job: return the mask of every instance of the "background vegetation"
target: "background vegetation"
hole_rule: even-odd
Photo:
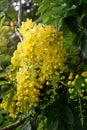
[[[59,90],[58,91],[59,98],[53,103],[51,107],[48,107],[42,111],[37,110],[37,112],[35,116],[30,118],[26,118],[26,121],[21,123],[22,125],[14,129],[20,130],[25,129],[29,129],[46,130],[44,129],[51,130],[86,130],[87,128],[87,106],[86,108],[87,100],[87,84],[86,80],[87,74],[87,39],[87,1],[85,0],[37,0],[31,1],[27,0],[24,2],[20,0],[1,0],[0,3],[0,101],[1,103],[4,96],[10,89],[10,87],[8,79],[8,74],[9,70],[10,60],[17,45],[18,41],[20,41],[21,37],[19,33],[17,28],[21,25],[21,21],[25,21],[27,17],[28,18],[31,18],[38,23],[41,22],[45,24],[52,25],[56,27],[54,28],[61,30],[63,33],[63,38],[64,46],[67,52],[67,67],[68,65],[67,73],[66,73],[60,76],[66,76],[66,79],[60,80],[63,82],[59,85],[61,86]],[[2,128],[17,121],[19,119],[14,119],[9,117],[8,113],[3,110],[4,109],[0,109],[0,127]],[[71,82],[76,81],[73,85],[69,84],[70,82],[71,80]],[[77,81],[76,75],[79,75],[79,79]],[[81,76],[82,73],[85,76]],[[65,83],[68,82],[68,84]],[[75,88],[76,85],[76,90]]]

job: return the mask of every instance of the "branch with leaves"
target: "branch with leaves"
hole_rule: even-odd
[[[12,130],[16,128],[22,124],[24,123],[25,119],[19,119],[18,121],[11,125],[9,125],[1,129],[2,130]]]
[[[27,116],[21,119],[19,119],[14,123],[5,127],[0,129],[1,130],[13,130],[21,125],[29,118],[30,118],[31,114],[31,111],[30,114]]]

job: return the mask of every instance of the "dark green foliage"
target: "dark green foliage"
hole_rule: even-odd
[[[50,0],[52,1],[46,0],[48,1],[44,0],[41,2],[40,8],[39,6],[38,13],[36,14],[41,14],[39,21],[40,21],[40,20],[44,22],[42,23],[46,23],[56,25],[57,21],[58,22],[58,26],[60,26],[62,18],[67,14],[63,13],[68,11],[68,9],[66,9],[66,7],[62,5],[63,3],[63,1],[61,0],[54,0],[56,1]]]
[[[82,52],[83,56],[83,57],[87,59],[87,30],[83,30],[85,31],[83,34],[81,47]]]
[[[41,1],[40,6],[38,10],[38,13],[41,14],[40,21],[41,19],[44,23],[53,24],[54,24],[54,26],[59,28],[63,30],[65,34],[65,29],[66,31],[67,35],[64,35],[64,39],[65,38],[68,36],[69,31],[70,31],[75,34],[75,39],[74,37],[73,42],[71,41],[73,45],[74,45],[77,50],[78,47],[81,51],[84,59],[85,58],[86,59],[87,58],[86,49],[87,48],[86,45],[86,34],[83,34],[83,33],[87,27],[87,1],[85,0],[73,0],[69,1],[71,0],[65,1],[67,0],[62,0],[58,1],[60,0],[55,1],[51,0],[52,1],[46,0],[42,0],[42,3]],[[69,30],[67,33],[67,29],[64,28],[63,24],[66,24]],[[73,35],[72,33],[72,37],[73,39]],[[65,43],[66,45],[64,46],[67,46],[67,44]]]
[[[83,37],[83,32],[81,31],[79,31],[76,35],[73,41],[73,45],[76,49],[80,47],[81,43],[82,35]]]
[[[64,19],[64,20],[66,24],[70,30],[70,31],[74,33],[78,33],[79,30],[77,17],[75,16],[69,16]]]
[[[58,124],[59,124],[58,120],[54,121],[51,121],[49,125],[48,126],[48,130],[58,130]]]
[[[42,23],[50,24],[54,25],[57,29],[57,27],[64,32],[64,39],[65,47],[69,53],[69,54],[67,62],[72,72],[73,71],[80,73],[80,71],[87,71],[87,0],[54,0],[56,1],[50,0],[41,0],[43,1],[38,0],[38,1],[40,4],[38,11],[38,14],[40,14],[39,22],[40,21],[44,22]],[[71,100],[68,105],[63,104],[63,102],[56,105],[57,106],[52,107],[52,109],[49,114],[47,121],[48,130],[85,130],[87,129],[86,120],[87,117],[84,117],[83,126],[82,125],[81,120],[82,120],[79,114],[81,111],[80,109],[79,111],[79,106],[78,108],[76,107],[80,105],[78,104],[78,98],[75,102],[74,100],[72,104]],[[78,84],[75,90],[76,91],[76,95],[72,95],[77,97],[77,92],[80,87],[81,87],[81,83],[83,82],[83,79],[81,79],[76,83]],[[84,104],[85,101],[82,99],[81,98],[82,108],[85,112],[81,112],[85,115],[86,111],[86,109],[83,104]],[[74,66],[75,68],[72,67]]]
[[[0,125],[3,121],[3,117],[0,113]]]
[[[7,112],[5,110],[1,109],[0,110],[0,129],[7,126],[8,125],[9,125],[15,122],[16,120],[9,117]]]
[[[85,28],[87,28],[87,15],[85,15],[82,20],[82,26]]]
[[[59,103],[55,105],[54,103],[54,108],[53,106],[49,114],[47,122],[48,130],[71,130],[69,129],[73,130],[74,118],[74,116],[72,110],[68,104],[66,105],[67,104],[62,104],[62,102]]]
[[[62,113],[61,111],[62,120],[66,123],[70,125],[73,125],[74,121],[74,117],[71,109],[68,105],[65,105],[63,108]]]

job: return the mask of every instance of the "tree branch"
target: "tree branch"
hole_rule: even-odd
[[[15,26],[15,31],[18,36],[20,40],[21,42],[22,40],[22,38],[17,28],[20,27],[21,23],[22,10],[22,4],[21,0],[19,0],[19,5],[18,18],[18,22],[16,28]]]
[[[21,20],[22,10],[22,5],[21,0],[19,0],[19,5],[18,18],[18,28],[21,24]]]
[[[23,119],[19,119],[18,121],[11,125],[9,125],[1,129],[0,130],[12,130],[16,128],[22,124],[23,124],[25,120]]]
[[[17,28],[17,25],[15,28],[15,32],[18,37],[19,37],[20,41],[22,41],[22,38]]]
[[[12,124],[0,129],[1,130],[13,130],[25,122],[26,119],[29,118],[32,113],[31,111],[30,114],[22,119],[17,120],[16,122]]]

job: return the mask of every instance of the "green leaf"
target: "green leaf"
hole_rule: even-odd
[[[81,40],[83,35],[83,31],[81,31],[77,33],[76,36],[73,41],[73,45],[76,49],[80,47],[81,44]]]
[[[10,61],[10,56],[8,55],[2,54],[4,55],[0,55],[0,64],[2,64]]]
[[[47,122],[47,126],[48,130],[57,130],[58,128],[59,121],[58,120],[58,108],[57,107],[53,107],[50,112],[48,116]]]
[[[58,130],[65,130],[64,126],[62,121],[60,119],[59,123]]]
[[[0,12],[0,19],[4,17],[5,16],[4,12]]]
[[[13,100],[14,94],[15,96],[15,88],[11,88],[8,92],[7,90],[7,94],[9,94],[7,105],[7,109],[9,109],[9,107]],[[15,114],[16,107],[14,108],[14,112]]]
[[[84,28],[87,28],[87,15],[85,15],[82,20],[82,24]]]
[[[0,116],[2,114],[6,114],[6,111],[4,109],[0,109]]]
[[[5,127],[12,124],[13,122],[6,120],[5,120],[3,124],[3,127]]]
[[[83,57],[87,59],[87,34],[86,31],[83,35],[82,40],[81,49]]]
[[[61,116],[62,120],[64,120],[65,123],[72,125],[74,122],[74,118],[71,108],[67,105],[65,106],[64,106],[61,112]]]
[[[87,0],[83,0],[84,3],[87,3]]]
[[[37,14],[40,14],[40,19],[39,20],[43,21],[43,23],[51,24],[55,25],[56,20],[58,23],[62,17],[63,19],[63,17],[65,14],[65,9],[64,11],[65,7],[63,6],[61,6],[63,2],[64,1],[60,0],[62,1],[58,0],[53,1],[55,0],[43,0],[40,4],[40,6],[39,6]]]
[[[47,125],[48,130],[58,130],[59,121],[57,120],[55,121],[51,121],[49,125],[48,123],[48,127]]]
[[[28,122],[23,125],[21,130],[30,130],[31,129],[31,125],[29,120]],[[18,130],[18,129],[17,128],[17,130]],[[19,130],[20,130],[20,129],[19,128]]]
[[[42,15],[41,19],[42,19],[44,23],[48,23],[46,22],[48,21],[50,17],[51,12],[52,11],[48,12]]]
[[[10,7],[10,9],[9,7],[6,13],[11,19],[13,19],[17,18],[17,13],[14,9]]]
[[[0,0],[0,9],[1,9],[5,8],[8,2],[7,0]]]
[[[67,26],[70,30],[71,32],[76,33],[77,33],[79,29],[78,25],[78,21],[76,16],[69,16],[64,19],[64,20]]]
[[[0,65],[0,71],[3,70],[3,69]]]
[[[37,130],[42,130],[44,127],[44,130],[46,130],[45,125],[45,124],[44,120],[41,120],[38,125]],[[25,130],[26,130],[26,129],[25,128]]]
[[[54,121],[57,116],[57,112],[59,110],[55,107],[56,108],[53,107],[51,111],[49,113],[47,122],[48,126],[53,119]]]
[[[5,15],[1,13],[0,18],[0,28],[1,28],[5,20]]]
[[[9,83],[6,81],[0,81],[0,85],[4,85]]]
[[[43,13],[49,6],[48,1],[43,2],[45,1],[43,1],[39,7],[38,9],[37,16],[39,13],[43,14]]]
[[[81,122],[79,117],[75,117],[75,120],[73,129],[76,130],[87,130],[82,128],[84,127],[82,127]],[[87,124],[86,123],[86,125],[87,125]]]
[[[0,78],[2,78],[6,77],[6,73],[0,73]]]
[[[3,121],[3,117],[0,113],[0,125]]]
[[[87,117],[86,119],[85,117],[83,126],[85,130],[87,130]]]

